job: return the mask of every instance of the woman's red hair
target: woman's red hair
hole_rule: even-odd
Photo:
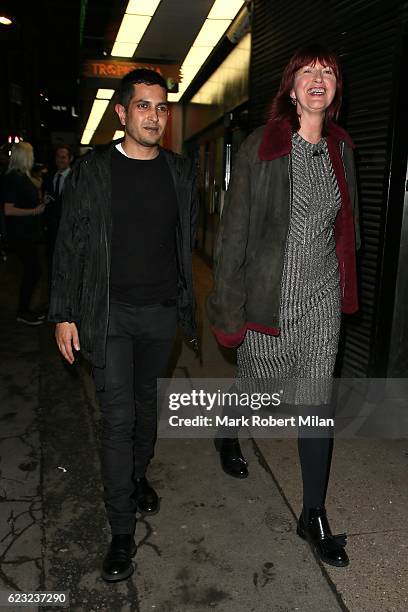
[[[290,93],[293,87],[296,72],[305,65],[314,65],[317,60],[324,66],[329,66],[333,71],[336,77],[336,92],[332,102],[326,111],[324,125],[324,132],[326,132],[327,127],[330,122],[338,117],[342,101],[343,81],[339,61],[336,55],[331,51],[325,47],[318,44],[312,44],[301,48],[296,51],[289,61],[283,73],[279,89],[272,103],[269,115],[269,120],[285,120],[289,121],[294,131],[298,130],[300,126],[296,108],[291,101],[290,97]]]

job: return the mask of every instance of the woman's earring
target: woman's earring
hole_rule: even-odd
[[[294,106],[296,106],[297,102],[297,99],[295,97],[291,97],[291,101]]]

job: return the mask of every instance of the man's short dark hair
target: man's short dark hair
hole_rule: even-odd
[[[73,154],[71,146],[66,144],[57,144],[59,145],[55,146],[54,152],[56,156],[56,154],[59,150],[64,149],[67,151],[70,157],[73,157]]]
[[[133,85],[139,84],[152,85],[158,85],[164,89],[167,94],[168,88],[165,79],[157,72],[153,70],[142,68],[131,71],[125,75],[121,82],[118,93],[118,100],[120,104],[126,108],[128,105],[133,94]]]

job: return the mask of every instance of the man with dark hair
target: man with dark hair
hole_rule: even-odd
[[[154,71],[141,68],[142,69],[137,69],[125,75],[120,84],[118,95],[118,101],[123,107],[127,108],[134,92],[133,85],[139,84],[150,85],[158,85],[167,91],[167,85],[165,80],[160,73]]]
[[[65,181],[71,171],[71,165],[73,157],[70,147],[64,144],[60,144],[55,151],[55,163],[56,171],[47,179],[45,187],[45,201],[46,205],[45,216],[47,247],[48,271],[50,285],[52,264],[56,238],[61,216],[61,211],[62,193]]]
[[[56,341],[61,352],[70,364],[74,362],[74,348],[91,360],[101,413],[101,458],[105,505],[112,532],[112,541],[103,563],[102,576],[107,582],[126,579],[133,571],[131,557],[137,552],[134,540],[135,513],[152,514],[159,510],[158,496],[146,479],[145,473],[154,450],[157,423],[156,400],[156,381],[166,370],[178,324],[189,338],[195,337],[195,305],[193,293],[191,255],[197,210],[195,192],[195,168],[192,162],[160,147],[159,142],[165,130],[169,114],[166,84],[160,75],[150,70],[140,69],[129,73],[123,80],[115,110],[125,131],[125,139],[89,153],[78,161],[65,185],[62,216],[55,254],[49,320],[56,322]]]

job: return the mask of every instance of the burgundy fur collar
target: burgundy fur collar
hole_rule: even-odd
[[[285,121],[279,121],[271,120],[266,124],[258,154],[260,159],[264,161],[272,160],[289,154],[291,150],[291,128],[289,122]],[[345,130],[332,121],[329,126],[327,138],[337,142],[344,140],[353,148],[355,146],[351,138]]]

